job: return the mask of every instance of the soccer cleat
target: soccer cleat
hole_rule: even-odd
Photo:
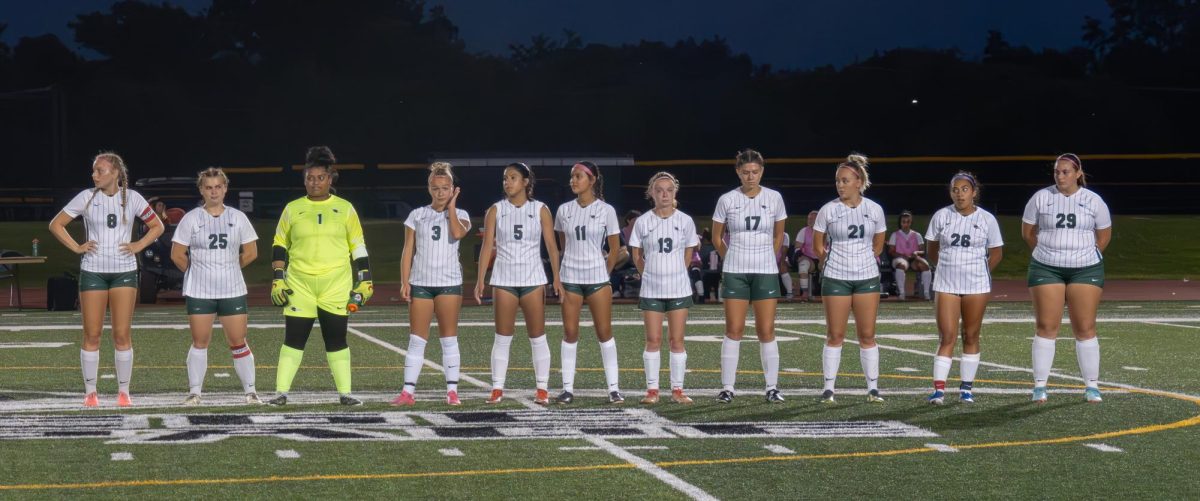
[[[556,403],[565,405],[573,403],[573,393],[564,390],[561,394],[556,397],[555,401]]]
[[[280,394],[274,398],[270,399],[267,403],[268,405],[277,406],[283,406],[287,404],[288,399],[286,393]]]
[[[132,406],[131,398],[128,393],[124,392],[119,392],[117,402],[118,407],[128,407]]]
[[[868,391],[867,400],[868,403],[883,403],[885,400],[881,397],[879,391],[876,389]]]
[[[448,390],[446,396],[446,401],[447,405],[454,406],[458,406],[463,405],[459,398],[456,390]]]
[[[245,403],[249,405],[263,405],[264,403],[258,396],[257,394],[252,392],[245,395]]]
[[[503,399],[503,389],[493,389],[489,397],[486,401],[487,404],[496,404],[500,403]]]
[[[86,395],[83,405],[86,407],[98,407],[99,404],[97,392],[91,392]]]
[[[1089,403],[1099,403],[1103,401],[1100,390],[1097,388],[1089,387],[1085,389],[1085,400]]]
[[[1037,403],[1046,403],[1048,396],[1047,387],[1035,387],[1033,390],[1031,400]]]
[[[201,400],[200,395],[196,394],[189,394],[181,404],[181,405],[186,406],[195,406],[200,404]]]
[[[717,402],[720,403],[727,404],[732,402],[734,395],[732,391],[726,390],[722,390],[716,397]]]
[[[393,406],[410,406],[415,405],[415,400],[414,395],[406,391],[403,391],[389,403]]]
[[[834,391],[832,390],[824,390],[820,398],[820,403],[831,404],[835,402]]]
[[[609,394],[609,404],[622,404],[625,400],[624,396],[618,391],[611,391]]]
[[[932,393],[926,399],[929,404],[936,405],[944,405],[944,400],[945,394],[943,390],[936,390]]]
[[[960,400],[965,403],[973,403],[975,402],[973,394],[973,384],[961,383],[959,388],[960,392]]]
[[[766,391],[765,398],[768,403],[783,403],[784,399],[778,389],[772,389]]]
[[[544,406],[549,404],[549,400],[548,391],[545,389],[536,389],[535,394],[534,403],[540,405]]]
[[[681,388],[677,388],[672,390],[672,395],[671,397],[672,401],[678,404],[690,404],[694,403],[693,399],[687,396]]]
[[[641,404],[648,405],[657,404],[659,401],[659,389],[648,389],[644,398],[640,402]]]
[[[339,396],[339,403],[344,406],[362,406],[363,402],[360,400],[347,394]]]

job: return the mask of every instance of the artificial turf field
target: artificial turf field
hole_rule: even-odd
[[[586,327],[580,343],[576,404],[543,408],[531,404],[533,381],[528,343],[520,329],[512,348],[506,402],[493,407],[485,404],[492,333],[490,308],[466,307],[460,329],[464,374],[460,385],[463,407],[445,406],[439,343],[430,342],[414,408],[395,408],[386,403],[399,391],[407,334],[404,308],[371,306],[351,318],[355,393],[367,402],[363,407],[338,407],[318,333],[314,331],[288,407],[240,406],[241,388],[226,350],[214,339],[202,407],[179,407],[186,392],[185,356],[190,340],[182,307],[140,309],[135,317],[134,409],[117,410],[109,340],[101,349],[100,410],[81,410],[77,313],[0,313],[0,497],[35,498],[145,496],[164,497],[441,498],[735,498],[1193,498],[1200,494],[1200,407],[1200,373],[1193,342],[1200,334],[1200,303],[1103,303],[1100,318],[1104,403],[1084,403],[1069,328],[1063,325],[1048,404],[1029,402],[1031,315],[1028,303],[992,303],[983,333],[983,362],[976,380],[977,403],[964,405],[951,390],[944,407],[925,404],[936,341],[931,302],[884,303],[878,324],[884,404],[867,404],[856,347],[847,340],[835,404],[818,404],[823,325],[820,304],[783,304],[778,314],[784,404],[764,403],[757,342],[743,341],[737,399],[729,405],[715,403],[723,320],[719,305],[694,307],[688,329],[688,388],[695,405],[638,405],[644,386],[640,316],[632,305],[616,305],[614,317],[626,404],[607,404],[598,347]],[[257,361],[259,394],[271,396],[283,321],[274,308],[252,310],[250,341]],[[560,390],[558,348],[562,327],[548,326],[553,362],[551,394]],[[957,360],[947,388],[957,388]],[[548,319],[558,319],[557,306],[548,306]],[[665,352],[661,381],[667,386]]]

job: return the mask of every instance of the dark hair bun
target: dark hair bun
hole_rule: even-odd
[[[328,146],[315,146],[309,148],[306,153],[305,160],[306,166],[323,166],[327,167],[336,163],[336,159]]]

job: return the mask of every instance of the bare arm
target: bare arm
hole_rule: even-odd
[[[559,272],[561,263],[560,258],[559,247],[556,242],[555,232],[553,228],[553,218],[548,208],[544,205],[541,210],[540,215],[543,237],[549,256],[553,278],[552,285],[558,297],[563,297],[563,292]]]
[[[721,259],[725,259],[728,248],[724,240],[725,224],[713,221],[712,231],[713,243],[714,247]]]
[[[482,294],[484,286],[486,282],[486,276],[494,251],[494,236],[496,221],[496,211],[494,205],[488,209],[485,218],[485,223],[483,238],[479,257],[477,275],[477,280],[475,288],[475,297],[478,303],[482,304]]]
[[[938,259],[939,242],[935,240],[928,240],[927,243],[927,254],[926,258],[931,267],[936,267]]]
[[[640,247],[632,247],[632,258],[635,266],[639,275],[643,273],[645,264],[643,252]]]
[[[1022,238],[1025,242],[1031,251],[1037,246],[1037,229],[1036,225],[1022,222],[1021,233]]]
[[[783,239],[786,223],[786,219],[775,222],[773,230],[773,241],[774,247],[777,251],[777,272],[783,272],[786,268],[787,249],[783,249]],[[690,253],[684,253],[689,255],[690,262]]]
[[[146,234],[138,241],[127,244],[121,244],[118,248],[131,254],[136,254],[140,252],[144,249],[160,236],[164,233],[164,227],[161,221],[155,213],[149,220],[144,221],[148,228]]]
[[[819,262],[823,262],[825,260],[827,252],[825,238],[826,236],[824,232],[814,230],[812,234],[813,236],[813,250],[817,257]]]
[[[1095,231],[1096,237],[1096,244],[1099,251],[1103,254],[1111,241],[1112,235],[1112,227],[1111,227]]]
[[[62,245],[76,254],[81,254],[93,251],[98,247],[95,241],[88,241],[83,244],[77,243],[67,230],[65,226],[75,219],[64,212],[59,212],[56,216],[50,223],[49,230]]]
[[[885,237],[884,233],[880,232],[875,234],[873,238],[873,252],[875,256],[879,256],[882,252],[885,242]]]
[[[401,285],[402,285],[401,295],[402,299],[408,301],[411,289],[409,283],[415,244],[414,240],[415,236],[415,231],[411,228],[405,227],[405,237],[400,264]]]
[[[1003,247],[996,247],[989,249],[988,262],[989,270],[994,270],[999,263],[1002,259],[1003,251],[1002,252]]]
[[[186,272],[190,264],[187,252],[188,252],[189,247],[173,241],[170,258],[175,265],[181,272]]]
[[[609,251],[606,264],[608,273],[611,274],[621,259],[621,249],[619,236],[618,234],[608,235],[607,240]]]
[[[457,214],[456,203],[460,192],[460,188],[455,188],[453,195],[448,204],[446,212],[448,220],[448,228],[451,236],[455,241],[459,241],[466,236],[470,228],[470,221],[465,221]]]

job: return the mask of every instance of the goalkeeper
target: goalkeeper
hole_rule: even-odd
[[[362,405],[361,401],[351,395],[351,356],[347,341],[347,304],[352,292],[361,295],[364,304],[371,298],[373,287],[361,223],[353,206],[346,200],[331,194],[331,188],[337,177],[333,153],[324,145],[307,150],[304,177],[307,195],[288,204],[282,212],[273,241],[273,259],[274,277],[270,296],[274,305],[283,307],[285,318],[285,339],[280,351],[276,379],[277,396],[267,403],[274,405],[285,405],[292,382],[302,362],[305,346],[315,321],[319,321],[326,351],[326,356],[342,405]]]

